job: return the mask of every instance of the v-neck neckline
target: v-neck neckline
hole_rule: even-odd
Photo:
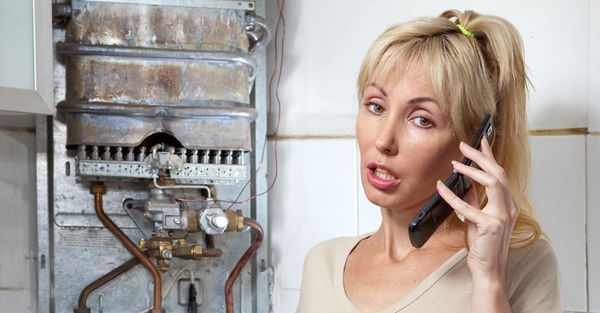
[[[451,269],[467,256],[467,248],[462,248],[448,259],[439,267],[430,274],[412,290],[402,298],[395,302],[390,306],[377,313],[395,313],[405,308],[420,297],[438,281]],[[335,272],[333,277],[334,281],[334,291],[338,301],[347,313],[362,313],[362,311],[352,303],[345,292],[344,283],[344,274],[346,262],[352,250],[363,240],[371,236],[373,233],[367,233],[359,237],[345,248],[336,260]]]

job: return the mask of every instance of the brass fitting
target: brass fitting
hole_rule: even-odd
[[[157,258],[156,266],[159,271],[165,273],[163,272],[167,272],[170,268],[170,261],[163,259]]]
[[[162,272],[168,271],[170,267],[170,259],[174,257],[185,259],[201,260],[204,256],[204,248],[199,245],[190,245],[184,238],[174,239],[166,237],[154,237],[143,242],[143,246],[148,249],[148,255],[157,259],[157,268]],[[211,250],[209,256],[215,256],[215,252]]]
[[[188,222],[187,227],[187,231],[191,233],[194,233],[198,231],[198,212],[195,210],[187,210]]]
[[[230,232],[234,231],[238,232],[243,230],[244,228],[244,218],[243,214],[241,210],[233,211],[235,210],[225,210],[225,213],[229,221],[229,223],[227,226],[226,231]]]
[[[164,237],[154,237],[150,239],[143,242],[143,246],[148,249],[148,255],[157,259],[157,267],[159,271],[164,272],[168,271],[170,267],[170,260],[173,256],[172,249],[172,240],[168,238]]]
[[[200,260],[203,256],[203,249],[201,246],[197,245],[193,246],[192,246],[190,250],[190,257],[195,260]]]
[[[175,180],[172,179],[167,177],[164,175],[160,175],[158,178],[158,183],[162,186],[168,186],[175,185]]]
[[[95,194],[99,193],[104,195],[105,193],[106,195],[106,187],[103,182],[95,181],[91,183],[90,188],[90,192],[91,194]]]
[[[166,313],[166,311],[164,309],[158,308],[159,309],[155,308],[153,308],[149,311],[147,312],[150,313]]]

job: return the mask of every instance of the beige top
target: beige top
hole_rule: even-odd
[[[311,250],[305,260],[300,300],[297,313],[362,313],[348,298],[344,290],[343,273],[347,257],[359,241],[369,236],[369,234],[356,237],[338,238],[322,242]],[[543,238],[528,247],[511,251],[508,268],[509,290],[509,299],[513,313],[528,313],[532,312],[547,313],[562,313],[559,293],[557,263],[554,253],[548,241]],[[467,250],[463,248],[445,262],[407,295],[381,313],[401,312],[406,313],[416,312],[420,313],[427,312],[459,313],[471,312],[471,275],[466,262]]]

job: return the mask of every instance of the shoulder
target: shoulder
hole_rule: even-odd
[[[558,264],[557,259],[550,242],[546,238],[542,238],[523,248],[512,250],[509,262],[508,274],[510,282],[509,296],[513,312],[562,312],[560,300]]]
[[[513,267],[514,270],[525,269],[534,266],[538,266],[543,264],[556,266],[556,257],[551,244],[546,238],[542,237],[533,243],[525,247],[511,250],[511,253],[509,263],[509,267]]]
[[[364,235],[353,237],[340,237],[331,239],[321,242],[312,248],[307,255],[305,261],[305,268],[312,266],[316,266],[333,265],[341,259],[345,260],[348,254],[358,242],[368,236]]]

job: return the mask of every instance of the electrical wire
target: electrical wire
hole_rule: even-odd
[[[194,273],[192,269],[188,267],[183,267],[179,269],[178,270],[169,281],[168,280],[167,286],[164,290],[162,296],[162,298],[163,302],[167,298],[171,291],[175,283],[187,269],[188,273],[189,271],[190,283],[191,284],[195,283],[195,278]],[[146,313],[151,310],[153,309],[153,307],[149,307],[138,312],[139,313]]]
[[[171,291],[176,281],[180,278],[183,273],[183,272],[187,270],[189,272],[190,282],[191,283],[195,282],[193,270],[191,268],[187,267],[181,267],[169,281],[166,288],[164,293],[163,294],[163,301],[167,298]]]
[[[173,197],[173,199],[182,202],[198,202],[202,203],[215,201],[214,202],[230,203],[230,206],[226,209],[231,209],[236,204],[242,204],[268,193],[275,185],[278,175],[278,134],[281,117],[281,100],[279,94],[279,89],[282,75],[282,71],[284,59],[284,53],[286,29],[286,24],[284,14],[284,10],[285,0],[278,0],[278,17],[274,37],[274,47],[275,65],[269,79],[267,107],[267,117],[270,116],[272,108],[273,89],[277,106],[277,111],[275,129],[273,133],[274,155],[274,172],[273,179],[266,190],[251,196],[241,201],[238,201],[241,196],[251,182],[255,181],[258,174],[264,162],[264,158],[267,144],[267,134],[265,134],[265,139],[261,154],[261,160],[258,165],[252,176],[244,185],[234,200],[220,200],[216,199],[212,200],[180,198]],[[281,53],[279,53],[279,45],[281,45]],[[275,88],[272,87],[275,81]],[[277,41],[281,37],[280,43]]]
[[[274,167],[275,167],[273,179],[267,190],[256,194],[242,201],[241,203],[245,203],[269,192],[274,187],[278,174],[278,139],[277,137],[279,129],[281,116],[281,101],[279,95],[279,89],[282,73],[284,58],[285,37],[286,23],[285,25],[284,8],[285,0],[278,0],[278,8],[279,14],[274,37],[275,61],[275,65],[271,74],[268,88],[269,92],[268,103],[267,116],[270,116],[272,105],[273,83],[275,76],[277,76],[276,84],[274,90],[277,107],[277,115],[274,134],[273,132],[274,156]],[[243,187],[235,200],[236,202],[250,183],[255,180],[260,169],[264,161],[264,157],[267,144],[267,138],[265,138],[265,143],[264,143],[261,155],[261,161],[252,178]],[[280,26],[282,31],[281,40],[281,54],[278,53],[278,42]],[[227,208],[230,209],[233,205],[233,203]]]

